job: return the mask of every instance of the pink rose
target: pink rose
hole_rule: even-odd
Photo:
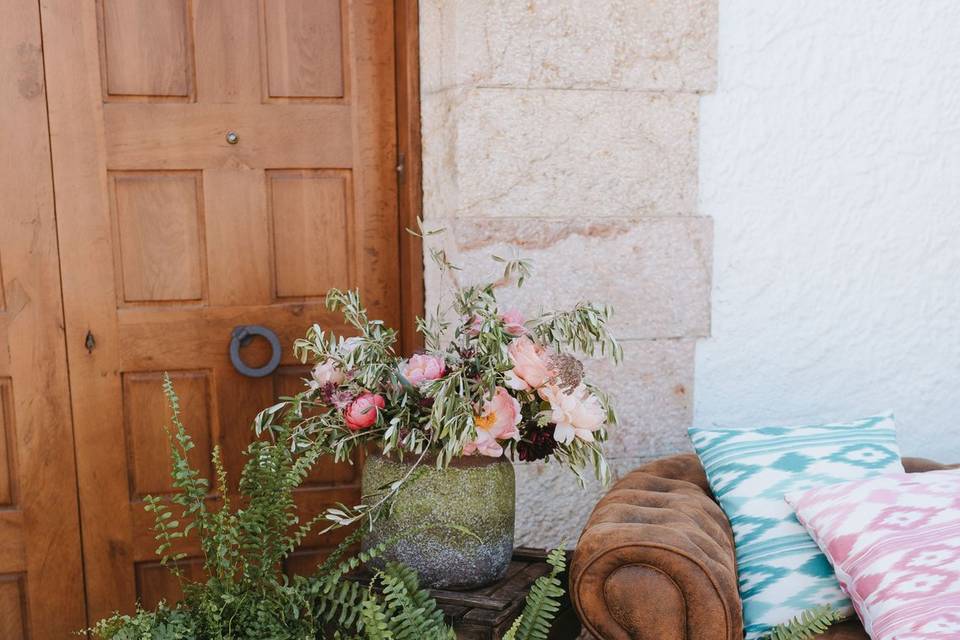
[[[518,426],[522,417],[520,403],[509,394],[507,390],[501,387],[497,387],[492,398],[484,402],[482,413],[474,417],[474,421],[477,432],[477,438],[473,442],[466,444],[463,451],[464,455],[471,455],[477,453],[491,457],[500,457],[503,453],[503,448],[496,440],[513,439],[517,441],[520,437]]]
[[[356,431],[368,428],[376,422],[379,410],[385,406],[385,399],[380,395],[365,391],[353,400],[344,410],[344,419],[349,429]]]
[[[506,333],[516,337],[526,334],[526,329],[524,325],[525,320],[520,312],[515,309],[510,309],[499,315],[505,326]]]
[[[550,421],[556,425],[554,437],[557,442],[569,445],[576,437],[589,443],[594,441],[593,433],[601,428],[606,418],[604,410],[597,397],[591,394],[582,383],[569,393],[565,392],[555,385],[550,384],[540,389],[539,395],[550,404]]]
[[[512,341],[508,348],[508,354],[514,367],[506,376],[506,382],[509,387],[519,390],[524,390],[530,388],[539,389],[557,374],[550,366],[547,353],[544,347],[535,343],[529,337],[523,336]]]
[[[401,373],[412,385],[418,386],[424,382],[439,379],[446,373],[446,369],[444,359],[438,356],[425,354],[415,354],[402,366]]]
[[[316,365],[311,371],[311,379],[308,384],[312,391],[331,383],[337,385],[341,384],[345,379],[345,374],[337,366],[335,361],[329,359],[324,362]]]

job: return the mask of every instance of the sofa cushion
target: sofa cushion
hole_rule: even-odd
[[[787,494],[786,499],[833,565],[841,585],[850,598],[867,631],[874,640],[930,640],[960,637],[960,470],[912,474],[896,474]]]
[[[759,638],[776,625],[784,622],[815,606],[828,603],[847,614],[852,614],[850,603],[840,588],[830,565],[783,499],[787,492],[858,479],[891,471],[903,472],[892,415],[882,415],[850,423],[745,429],[692,428],[689,435],[704,466],[711,489],[730,521],[735,541],[739,587],[743,603],[743,616],[747,640]]]

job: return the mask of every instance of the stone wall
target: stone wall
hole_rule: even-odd
[[[498,269],[488,256],[520,254],[533,262],[535,275],[514,303],[523,310],[571,305],[582,298],[615,305],[614,331],[624,344],[625,361],[619,368],[590,362],[594,380],[612,392],[622,421],[607,448],[615,472],[621,473],[650,458],[687,449],[686,429],[691,422],[695,344],[710,332],[711,219],[697,215],[699,96],[714,89],[716,76],[717,0],[420,0],[421,35],[424,217],[432,225],[449,229],[440,240],[467,280],[488,278]],[[518,465],[518,542],[541,546],[574,542],[601,489],[594,484],[581,491],[569,473],[554,466]],[[429,309],[443,293],[429,259],[426,276]]]

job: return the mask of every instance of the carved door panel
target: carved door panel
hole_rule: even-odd
[[[39,10],[36,0],[5,0],[0,3],[0,217],[0,638],[7,640],[65,638],[85,626],[79,527],[67,364],[64,339],[53,191],[50,167]]]
[[[298,387],[305,372],[292,358],[291,344],[313,321],[336,330],[346,330],[324,309],[323,295],[330,286],[358,287],[374,316],[398,323],[399,293],[393,2],[372,0],[41,0],[49,93],[49,108],[75,431],[88,606],[91,618],[178,595],[176,585],[155,560],[150,516],[143,509],[143,496],[171,491],[163,426],[169,420],[160,384],[163,371],[170,372],[184,404],[184,419],[196,441],[195,462],[209,472],[209,452],[218,444],[223,448],[229,473],[236,479],[255,412]],[[284,357],[275,374],[260,378],[244,377],[232,367],[228,354],[231,334],[237,325],[267,326],[279,336]],[[358,499],[357,468],[323,464],[297,496],[309,516],[333,502]],[[307,570],[337,537],[314,538],[291,560],[290,570]],[[268,356],[258,338],[241,352],[251,365],[260,365]],[[199,548],[192,546],[185,570],[197,570]]]

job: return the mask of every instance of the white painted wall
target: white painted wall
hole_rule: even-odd
[[[719,89],[703,98],[700,132],[700,213],[715,219],[712,337],[698,342],[695,381],[695,424],[739,425],[857,417],[890,408],[896,411],[903,453],[960,462],[960,2],[953,0],[777,0],[720,0]]]

